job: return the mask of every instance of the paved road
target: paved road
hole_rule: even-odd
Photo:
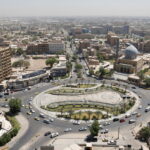
[[[19,139],[16,143],[11,149],[12,150],[19,150],[20,148],[31,140],[41,128],[49,128],[49,130],[52,130],[57,131],[61,134],[64,134],[64,129],[70,127],[73,129],[73,132],[78,132],[78,129],[83,126],[86,126],[86,124],[81,124],[83,125],[76,126],[71,123],[67,121],[63,121],[55,119],[55,121],[49,125],[44,124],[41,120],[37,122],[33,118],[39,115],[40,112],[34,108],[36,112],[29,116],[26,115],[27,110],[24,108],[22,108],[22,112],[21,113],[25,115],[28,118],[29,122],[29,128],[28,130],[23,137]],[[10,95],[9,97],[17,97],[22,99],[23,104],[28,104],[30,98],[41,92],[46,90],[47,89],[56,86],[51,83],[41,83],[37,85],[32,87],[32,89],[28,91],[21,91]],[[137,118],[134,116],[131,117],[137,119],[137,121],[136,125],[142,123],[143,123],[149,119],[149,113],[145,113],[144,110],[148,103],[149,102],[150,92],[146,90],[136,87],[136,89],[134,89],[133,90],[132,85],[128,85],[129,87],[127,88],[135,92],[142,97],[141,100],[141,101],[143,108],[136,111],[142,114],[142,117]],[[111,130],[117,131],[119,127],[122,132],[127,131],[128,131],[135,126],[135,124],[131,125],[128,124],[128,120],[130,119],[127,119],[125,123],[113,122],[110,123],[112,124],[104,128]],[[30,146],[29,150],[34,149],[38,147],[44,143],[50,140],[50,138],[48,137],[44,137],[44,132],[43,134],[39,140],[32,145]],[[82,81],[84,80],[79,81],[78,79],[78,82],[82,82],[86,83],[93,82],[101,82],[90,78],[89,76],[88,80]],[[74,82],[77,80],[72,78],[73,79],[61,81],[61,85],[62,84],[72,81],[70,82]],[[116,82],[117,84],[117,81],[106,81],[106,83],[109,82],[109,84]],[[123,85],[125,84],[124,82]]]

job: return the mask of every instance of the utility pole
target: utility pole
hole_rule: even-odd
[[[118,129],[118,138],[119,140],[120,132],[120,126]]]

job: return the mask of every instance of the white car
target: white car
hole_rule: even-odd
[[[141,104],[138,108],[138,109],[142,109],[142,105]]]
[[[53,118],[49,118],[50,123],[51,122],[54,122],[54,119]]]
[[[40,112],[39,117],[44,118],[45,118],[45,115],[41,113]]]
[[[72,130],[72,128],[67,128],[63,131],[66,132],[71,132]]]
[[[60,134],[57,132],[53,133],[51,133],[50,137],[53,138],[58,136]]]
[[[110,124],[110,122],[106,122],[102,125],[105,126],[111,125]]]

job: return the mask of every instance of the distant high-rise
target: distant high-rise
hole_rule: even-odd
[[[5,79],[11,75],[11,70],[12,72],[11,67],[11,55],[10,48],[8,47],[0,47],[0,82],[1,82]]]

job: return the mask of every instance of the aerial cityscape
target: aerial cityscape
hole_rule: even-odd
[[[13,1],[8,0],[1,2],[0,8],[1,12],[0,17],[0,150],[150,150],[150,12],[149,8],[150,4],[149,0],[133,0],[132,2],[128,0],[114,0],[113,2],[106,0],[75,0],[43,0],[45,1],[37,0],[15,0]]]

